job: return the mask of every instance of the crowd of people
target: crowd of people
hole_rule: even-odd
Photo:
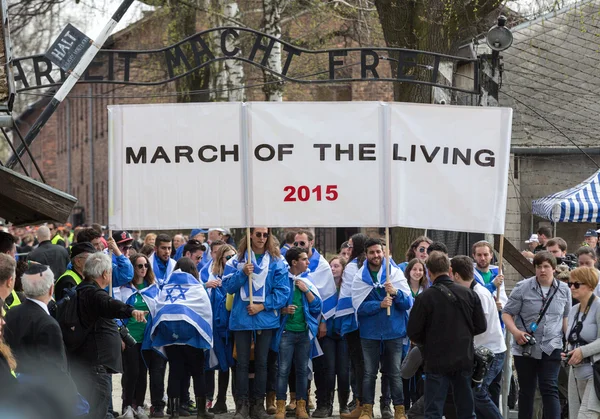
[[[595,381],[595,361],[600,360],[598,233],[591,229],[575,255],[568,254],[566,242],[542,228],[526,242],[531,246],[524,254],[532,260],[537,275],[519,281],[507,296],[502,272],[493,264],[494,249],[486,240],[473,244],[470,255],[449,256],[446,246],[423,235],[412,242],[400,264],[388,257],[385,241],[358,233],[342,244],[340,252],[327,258],[314,247],[314,234],[308,229],[289,232],[279,241],[268,228],[254,228],[236,246],[225,228],[195,229],[187,236],[135,232],[117,231],[108,237],[99,225],[74,229],[51,223],[37,228],[33,241],[29,230],[0,232],[0,417],[110,418],[114,415],[129,419],[194,417],[208,419],[235,409],[235,419],[331,418],[335,399],[342,419],[373,419],[376,399],[382,419],[427,418],[501,418],[500,391],[506,357],[513,356],[518,383],[518,418],[543,418],[600,418],[600,402]],[[122,406],[112,406],[112,375],[121,372]],[[513,335],[512,348],[506,348],[506,334]],[[227,394],[232,394],[236,406],[227,406]],[[150,406],[144,405],[149,386]]]

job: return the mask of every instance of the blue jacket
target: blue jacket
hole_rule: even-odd
[[[388,340],[406,337],[406,330],[408,319],[408,315],[407,310],[412,307],[413,299],[409,296],[405,295],[402,291],[398,290],[398,294],[394,297],[394,302],[390,308],[391,312],[390,316],[387,315],[387,310],[380,307],[381,302],[386,296],[385,289],[381,288],[374,288],[365,299],[359,307],[358,314],[360,337],[365,339],[382,340]]]
[[[248,282],[248,276],[244,274],[242,270],[236,270],[232,275],[224,277],[222,281],[222,288],[229,294],[235,294],[229,322],[229,330],[235,331],[242,330],[254,330],[275,329],[280,327],[280,315],[279,310],[285,306],[290,294],[290,290],[288,282],[288,270],[287,266],[282,259],[278,259],[272,258],[265,283],[265,293],[264,310],[253,316],[250,316],[247,311],[248,302],[241,299],[239,289]]]
[[[313,291],[314,299],[310,304],[305,295],[302,295],[304,316],[308,327],[310,339],[312,343],[318,334],[319,321],[318,319],[322,309],[322,301],[316,289],[313,284],[314,293]],[[272,342],[271,347],[273,351],[278,352],[279,346],[289,315],[284,315],[281,319],[281,324]],[[289,278],[289,288],[290,290],[288,299],[285,306],[291,305],[293,301],[294,278]],[[312,352],[314,353],[315,349],[313,348]]]
[[[113,288],[120,287],[125,285],[129,283],[133,279],[134,271],[133,267],[130,261],[126,256],[122,255],[118,256],[118,257],[113,254],[112,257],[112,262],[113,266],[112,273],[112,280]]]

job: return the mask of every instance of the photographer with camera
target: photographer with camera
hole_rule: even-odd
[[[542,396],[544,417],[549,418],[559,418],[561,413],[557,382],[560,365],[563,333],[567,330],[567,320],[571,306],[571,292],[566,284],[555,279],[554,274],[557,262],[555,257],[547,251],[541,251],[535,254],[533,261],[536,271],[536,276],[525,279],[516,284],[503,311],[502,317],[507,329],[514,337],[512,352],[519,382],[519,419],[529,419],[533,417],[533,406],[536,384],[538,384]]]
[[[476,348],[475,357],[475,366],[473,377],[475,409],[477,417],[489,419],[502,419],[499,408],[493,401],[488,389],[492,382],[502,371],[506,349],[503,332],[498,314],[496,302],[489,290],[474,280],[474,271],[473,260],[467,256],[455,256],[451,261],[452,275],[455,283],[471,289],[478,295],[486,318],[487,326],[486,331],[474,337],[474,343]],[[481,348],[491,351],[490,357],[485,356],[489,353]]]
[[[85,263],[83,271],[85,280],[77,286],[77,300],[79,317],[84,337],[78,348],[68,353],[68,359],[72,370],[72,374],[79,391],[90,404],[89,419],[106,419],[111,393],[111,374],[122,372],[121,352],[122,346],[122,339],[113,319],[128,319],[132,317],[139,322],[145,322],[146,311],[137,310],[133,307],[111,297],[105,289],[111,281],[113,264],[110,256],[97,252],[89,255]]]
[[[426,263],[433,285],[417,296],[409,318],[407,330],[409,338],[417,345],[422,345],[425,377],[425,418],[442,418],[448,387],[452,386],[454,403],[458,419],[475,418],[473,394],[471,386],[474,361],[474,336],[486,332],[486,321],[480,300],[473,291],[455,283],[450,276],[450,262],[447,255],[439,251],[432,251]]]
[[[567,349],[563,355],[563,363],[569,366],[568,395],[569,417],[574,418],[599,418],[600,404],[595,390],[592,363],[599,358],[600,352],[600,299],[593,294],[598,282],[598,276],[595,268],[581,267],[572,271],[568,284],[574,297],[579,303],[572,307],[569,316],[567,334]]]

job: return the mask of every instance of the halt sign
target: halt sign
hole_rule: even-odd
[[[74,69],[91,44],[91,39],[82,32],[77,29],[71,24],[67,24],[61,33],[51,46],[45,55],[50,61],[60,67],[63,71],[68,72]]]

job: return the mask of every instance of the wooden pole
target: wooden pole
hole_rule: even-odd
[[[111,279],[109,283],[109,294],[112,298],[113,295],[113,292],[112,287],[113,289],[112,282],[112,277],[111,275]],[[109,254],[112,262],[113,253],[112,249],[109,248]],[[109,238],[112,238],[112,231],[113,230],[109,229]],[[111,274],[112,275],[112,272]]]
[[[386,267],[385,265],[386,273],[386,282],[390,282],[390,253],[389,249],[390,241],[390,236],[389,227],[385,227],[385,236],[386,244],[385,249]],[[387,315],[390,316],[391,314],[391,308],[387,306]],[[388,292],[387,294],[388,298],[390,295]]]
[[[502,272],[503,262],[504,242],[504,234],[500,235],[499,255],[498,268],[498,275],[503,274]],[[500,296],[500,286],[498,286],[496,292],[496,300],[499,300]]]
[[[247,263],[252,263],[251,256],[252,252],[251,245],[250,229],[248,226],[246,229],[247,251]],[[250,275],[248,279],[249,291],[249,303],[253,305],[253,294],[252,275]]]

